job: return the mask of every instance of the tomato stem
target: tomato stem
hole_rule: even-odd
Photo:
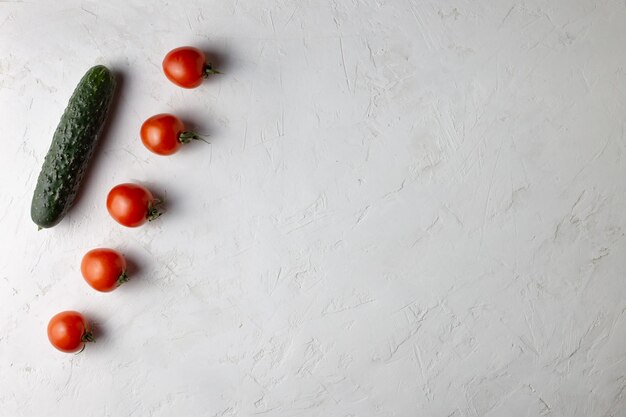
[[[81,341],[86,343],[87,342],[91,342],[95,343],[95,339],[93,335],[90,331],[85,331],[81,338]],[[83,348],[84,350],[84,347]]]
[[[148,221],[152,221],[160,217],[163,213],[156,207],[162,203],[162,201],[158,199],[154,199],[149,203],[147,217]]]
[[[116,285],[119,286],[124,283],[128,281],[128,276],[126,273],[126,271],[123,271],[121,275],[119,276],[117,280]]]
[[[204,72],[203,77],[206,78],[210,75],[213,74],[222,74],[221,72],[213,68],[211,63],[207,63],[204,68]]]
[[[83,342],[83,345],[81,349],[75,354],[79,354],[84,351],[86,347],[86,343],[91,342],[91,343],[95,343],[95,339],[93,335],[90,331],[86,330],[81,337],[81,341]]]
[[[184,131],[179,135],[178,139],[181,143],[186,144],[192,141],[193,140],[199,140],[204,142],[208,144],[209,142],[207,141],[201,136],[191,131]]]

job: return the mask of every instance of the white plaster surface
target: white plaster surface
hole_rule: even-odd
[[[168,416],[481,417],[521,416],[626,417],[626,136],[626,2],[619,0],[487,0],[187,1],[147,2],[135,1],[1,1],[0,6],[0,180],[0,416]],[[123,75],[117,106],[78,203],[58,227],[38,232],[28,215],[32,192],[53,132],[70,95],[84,71],[101,62]],[[131,231],[113,223],[104,206],[106,193],[115,183],[140,180],[168,201],[169,212],[156,222]],[[173,157],[157,157],[144,149],[137,136],[142,121],[157,112],[174,112],[211,137],[212,144],[193,143]],[[166,81],[159,64],[168,50],[187,43],[218,54],[223,73],[194,90],[183,90]],[[96,246],[119,247],[136,266],[131,281],[112,294],[96,293],[82,281],[78,267],[83,253]],[[98,341],[77,356],[58,353],[46,341],[48,318],[64,309],[79,309],[98,325]]]

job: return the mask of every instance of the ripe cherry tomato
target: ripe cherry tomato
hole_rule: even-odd
[[[109,292],[114,290],[120,285],[128,280],[126,273],[126,261],[122,254],[115,250],[103,248],[99,248],[91,250],[84,255],[81,264],[81,272],[84,278],[89,285],[98,291],[103,292]]]
[[[95,340],[89,329],[89,325],[83,316],[79,313],[75,311],[64,311],[52,317],[48,325],[47,331],[48,337],[52,345],[60,351],[70,353],[79,351],[85,348],[85,342],[94,342]]]
[[[143,186],[130,183],[125,183],[116,186],[110,191],[107,197],[107,209],[111,216],[119,223],[128,227],[138,227],[146,222],[157,218],[161,215],[156,206],[161,202],[154,198],[151,192]]]
[[[216,74],[220,72],[212,68],[211,64],[206,64],[206,58],[203,52],[196,48],[187,46],[174,49],[167,54],[164,59],[162,64],[166,77],[175,84],[184,88],[194,88],[199,86],[204,78],[211,74]]]
[[[153,116],[148,119],[142,124],[140,134],[143,144],[151,151],[160,155],[170,155],[178,151],[182,144],[188,143],[192,140],[204,140],[192,131],[185,131],[185,127],[182,121],[174,115],[165,113]]]

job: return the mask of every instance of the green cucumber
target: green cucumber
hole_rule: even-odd
[[[114,95],[116,82],[112,72],[101,64],[88,70],[79,83],[70,99],[53,137],[52,143],[45,158],[34,193],[31,206],[31,218],[41,228],[53,227],[61,221],[71,206],[79,188],[88,164],[94,152]]]

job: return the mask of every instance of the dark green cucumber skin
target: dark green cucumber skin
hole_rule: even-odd
[[[43,164],[34,193],[31,208],[31,218],[41,228],[50,228],[59,223],[72,205],[89,162],[94,152],[115,92],[116,81],[111,71],[99,64],[88,70],[79,83],[70,99],[53,137],[52,142]]]

